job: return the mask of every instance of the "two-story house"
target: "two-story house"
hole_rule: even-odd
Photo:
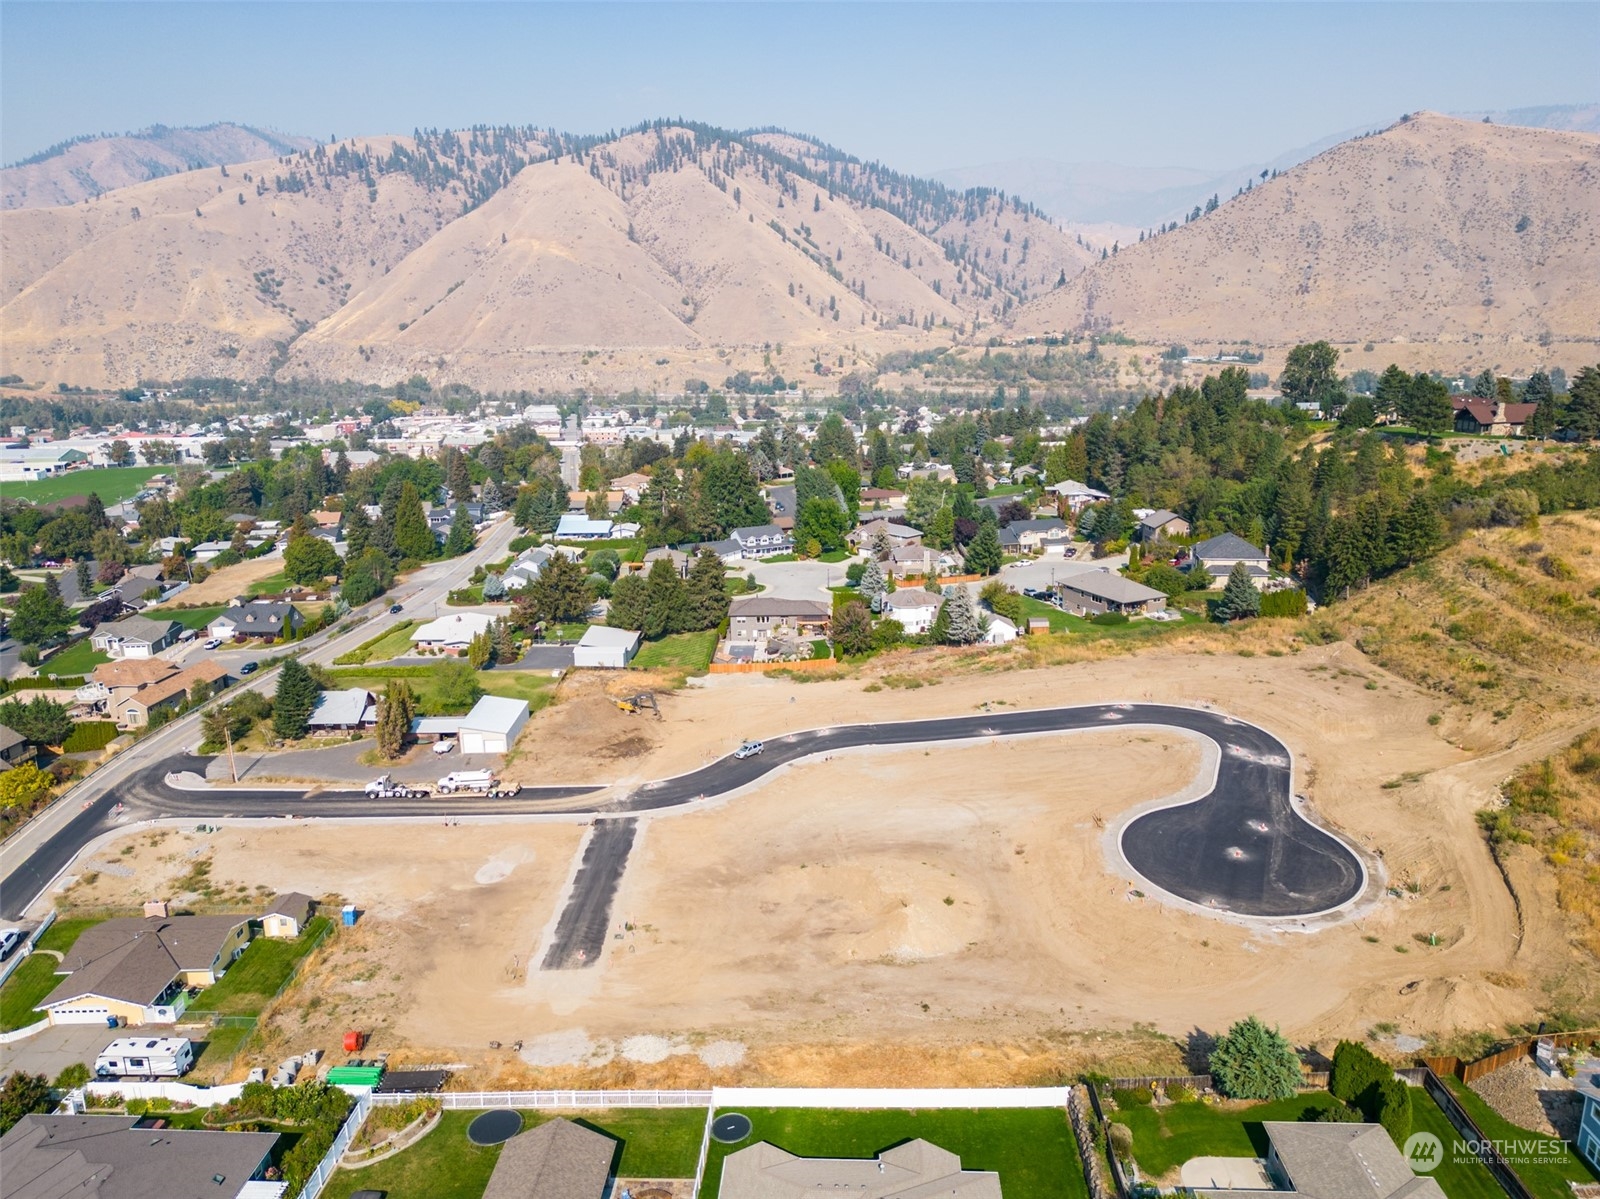
[[[730,605],[728,639],[730,645],[749,645],[762,644],[772,639],[808,640],[827,636],[831,615],[830,606],[821,600],[789,599],[759,595],[735,597]]]
[[[757,559],[794,552],[794,542],[791,536],[776,524],[731,529],[730,538],[738,544],[742,558]]]
[[[1270,578],[1268,552],[1231,533],[1226,533],[1197,543],[1192,550],[1191,578],[1206,578],[1206,587],[1215,588],[1223,586],[1236,563],[1243,562],[1254,584],[1259,588],[1264,588]]]
[[[291,603],[256,600],[232,605],[213,619],[208,627],[209,636],[226,641],[245,638],[277,639],[297,631],[304,623],[303,615]]]

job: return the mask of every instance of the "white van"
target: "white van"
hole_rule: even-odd
[[[97,1079],[181,1077],[192,1068],[194,1061],[193,1045],[188,1038],[134,1038],[118,1038],[106,1046],[94,1063],[94,1073]]]

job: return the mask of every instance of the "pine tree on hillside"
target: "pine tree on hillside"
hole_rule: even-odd
[[[297,659],[290,659],[283,665],[278,678],[273,707],[273,726],[278,736],[287,739],[296,739],[306,736],[310,716],[315,707],[321,689],[306,668]]]
[[[689,627],[699,630],[717,628],[727,614],[730,602],[726,584],[726,569],[719,555],[713,550],[705,549],[696,557],[687,580],[689,619]]]
[[[1215,608],[1217,618],[1224,622],[1255,617],[1260,613],[1260,593],[1252,581],[1247,568],[1243,562],[1236,562],[1229,574],[1223,593]]]
[[[647,639],[655,639],[672,632],[681,631],[689,626],[690,607],[688,593],[675,565],[668,559],[658,559],[645,577],[646,603],[642,631]]]
[[[982,638],[984,632],[981,619],[969,590],[963,586],[952,586],[945,589],[945,602],[940,613],[945,617],[944,640],[947,644],[962,645],[973,644]]]
[[[983,575],[993,575],[1000,569],[1003,556],[995,527],[987,522],[980,524],[979,530],[967,547],[965,553],[966,566],[969,573],[977,573]]]

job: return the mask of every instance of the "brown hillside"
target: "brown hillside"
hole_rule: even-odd
[[[486,140],[393,141],[406,154],[437,154],[447,172],[404,171],[362,167],[345,169],[326,148],[273,161],[161,179],[66,209],[0,214],[5,261],[4,372],[47,381],[119,384],[196,374],[285,374],[389,382],[415,374],[489,388],[588,385],[680,386],[685,373],[718,379],[736,366],[759,366],[768,346],[790,351],[775,367],[792,379],[825,357],[836,367],[889,348],[951,340],[1082,269],[1087,256],[1069,237],[1024,206],[989,193],[962,196],[858,162],[801,138],[662,127],[596,145],[569,143],[553,158],[535,136],[517,143],[514,163]],[[310,182],[303,190],[276,191],[274,181],[294,170]],[[479,164],[458,182],[448,172],[459,154]],[[258,197],[246,174],[269,188]]]
[[[1152,343],[1250,340],[1268,346],[1319,338],[1345,342],[1595,341],[1600,303],[1600,139],[1592,135],[1490,125],[1422,113],[1377,135],[1343,143],[1190,224],[1128,248],[1015,314],[1017,333],[1119,328]]]
[[[170,128],[158,126],[136,134],[87,139],[63,146],[55,152],[0,171],[0,209],[70,205],[92,196],[147,181],[200,168],[255,161],[314,145],[312,139],[272,133],[226,122],[200,128]]]

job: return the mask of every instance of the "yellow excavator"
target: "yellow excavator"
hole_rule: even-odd
[[[613,702],[620,711],[629,714],[636,714],[644,710],[652,711],[659,720],[661,716],[659,706],[653,693],[645,692],[629,697],[613,697]]]

